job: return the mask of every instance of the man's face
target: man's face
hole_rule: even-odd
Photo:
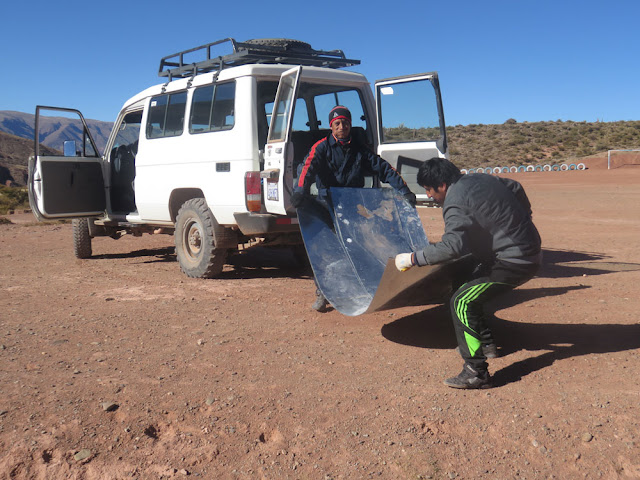
[[[348,119],[342,118],[338,118],[332,122],[330,127],[333,134],[337,139],[345,139],[349,137],[351,125]]]
[[[443,205],[446,196],[447,186],[444,182],[436,188],[428,187],[424,187],[426,192],[429,197],[433,198],[435,202],[439,205]]]

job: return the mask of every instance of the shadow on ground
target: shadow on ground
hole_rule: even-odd
[[[285,247],[269,248],[256,246],[230,254],[227,259],[226,265],[231,267],[231,269],[226,268],[216,279],[270,278],[302,278],[312,275],[310,267],[306,262],[300,260],[292,248]],[[135,250],[130,252],[95,255],[90,259],[101,260],[128,259],[139,259],[139,263],[152,263],[175,262],[178,269],[175,247],[165,247],[160,248]]]
[[[640,270],[640,264],[608,261],[611,257],[600,253],[573,251],[569,250],[553,250],[545,249],[543,252],[543,263],[537,276],[547,278],[566,278],[597,275],[627,271],[636,271]]]
[[[490,325],[498,344],[503,346],[499,355],[506,356],[520,350],[530,351],[535,354],[506,367],[494,373],[494,384],[500,386],[514,382],[531,373],[549,366],[558,360],[591,354],[621,352],[640,348],[640,324],[586,324],[582,323],[552,324],[543,324],[507,321],[491,315]],[[381,332],[385,338],[398,343],[422,348],[453,349],[456,345],[455,336],[449,312],[448,305],[439,305],[384,325]],[[544,255],[545,260],[537,276],[545,278],[569,278],[640,270],[640,264],[610,262],[607,256],[595,253],[553,250],[545,250]],[[487,307],[488,313],[539,298],[563,295],[570,291],[591,288],[585,285],[578,284],[564,287],[532,288],[521,287],[498,298]],[[509,339],[503,343],[499,339]]]

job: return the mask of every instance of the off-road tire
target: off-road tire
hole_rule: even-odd
[[[219,225],[203,198],[194,198],[185,202],[178,211],[175,227],[175,241],[177,257],[182,271],[188,276],[194,278],[213,278],[222,272],[228,253],[230,233],[223,227]]]
[[[280,38],[266,38],[262,39],[254,39],[248,40],[244,43],[250,44],[261,45],[271,47],[279,47],[290,48],[303,49],[307,50],[312,49],[311,44],[301,41],[292,39]]]
[[[86,218],[72,219],[74,253],[76,258],[83,259],[90,258],[92,254],[91,237],[89,231],[89,220]]]

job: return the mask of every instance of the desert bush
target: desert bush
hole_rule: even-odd
[[[0,185],[0,214],[6,214],[11,210],[29,208],[28,192],[26,187],[9,187]]]

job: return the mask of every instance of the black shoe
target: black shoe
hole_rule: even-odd
[[[313,305],[312,304],[312,309],[313,309],[321,313],[327,312],[329,303],[325,297],[320,293],[318,293],[315,301]]]
[[[497,346],[494,342],[490,344],[482,345],[482,351],[484,355],[487,359],[491,359],[498,358],[499,354]],[[456,347],[455,351],[459,354],[460,354],[460,348]]]
[[[461,373],[456,377],[454,377],[444,380],[444,384],[452,388],[465,389],[483,389],[491,387],[491,377],[488,371],[482,371],[477,370],[465,363]]]

